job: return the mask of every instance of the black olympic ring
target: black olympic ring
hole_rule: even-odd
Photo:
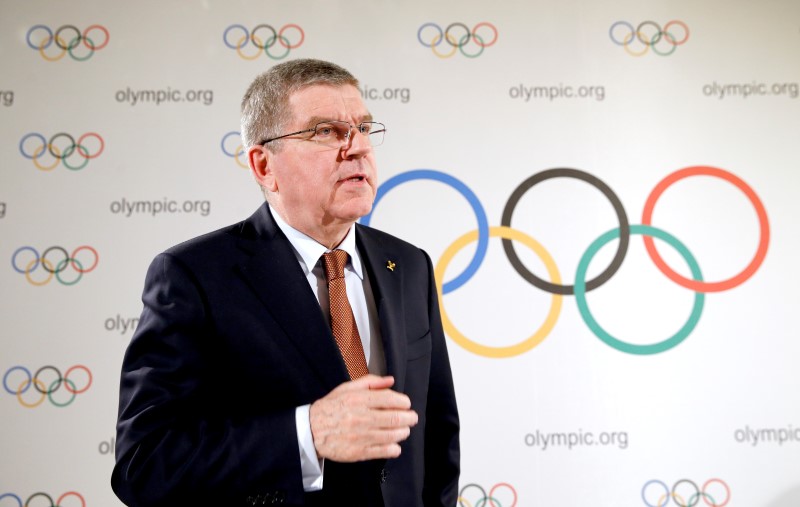
[[[75,48],[83,40],[83,36],[81,32],[78,28],[73,25],[62,25],[56,32],[54,37],[56,45],[61,49],[66,50],[70,50]],[[72,40],[71,38],[69,44],[65,46],[60,38],[60,33],[66,29],[71,29],[75,31],[76,35]]]
[[[535,174],[524,181],[513,191],[507,202],[501,218],[501,226],[511,227],[511,221],[512,215],[521,197],[533,186],[551,178],[562,177],[574,178],[586,182],[601,191],[610,201],[618,218],[620,233],[620,239],[617,250],[609,266],[595,278],[586,282],[586,291],[590,291],[600,286],[610,279],[621,266],[627,252],[630,236],[630,225],[622,203],[616,194],[599,178],[581,170],[566,168],[554,168]],[[574,285],[560,285],[549,282],[538,277],[525,267],[516,253],[512,240],[503,238],[502,243],[507,257],[518,274],[534,286],[553,294],[574,295]]]
[[[257,47],[261,49],[271,48],[278,40],[278,34],[276,30],[271,26],[267,24],[260,24],[253,28],[250,34],[250,41]],[[256,31],[261,28],[267,28],[272,32],[272,36],[268,39],[263,39],[264,41],[263,45],[259,45],[256,40],[260,40],[256,35]]]
[[[464,23],[458,22],[451,23],[445,30],[444,38],[447,43],[454,47],[461,47],[465,45],[469,40],[472,35],[471,31]],[[462,27],[466,33],[457,39],[452,39],[459,41],[455,45],[450,38],[450,30],[454,27]]]
[[[52,246],[47,249],[42,253],[40,262],[44,270],[50,273],[59,273],[65,270],[68,264],[70,257],[67,251],[63,247],[59,246]],[[64,255],[64,259],[55,264],[49,261],[46,261],[46,257],[49,252],[55,250],[61,251]],[[48,268],[49,263],[52,269]]]
[[[50,365],[46,365],[37,370],[34,375],[31,382],[35,390],[42,394],[51,394],[57,391],[61,385],[64,379],[60,371],[54,366]],[[45,370],[51,370],[55,372],[57,376],[56,380],[51,382],[49,387],[45,390],[43,390],[38,386],[39,380],[39,375]],[[42,383],[42,385],[47,386],[47,383]]]

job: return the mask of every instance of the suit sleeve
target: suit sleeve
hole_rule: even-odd
[[[246,417],[224,405],[224,393],[215,392],[215,376],[222,374],[216,366],[214,332],[210,322],[206,298],[195,276],[178,260],[169,254],[162,254],[152,262],[147,274],[143,296],[144,309],[138,327],[124,358],[121,378],[116,450],[117,462],[112,475],[112,486],[117,495],[130,507],[195,504],[212,505],[221,498],[225,505],[244,505],[273,500],[301,504],[303,492],[294,409],[269,410],[268,401],[254,396]]]
[[[424,506],[454,507],[457,501],[459,476],[460,472],[459,419],[450,364],[439,309],[437,292],[433,274],[433,268],[430,258],[425,254],[428,269],[429,289],[428,299],[430,327],[432,342],[430,376],[426,415],[425,454],[425,479],[423,491]]]

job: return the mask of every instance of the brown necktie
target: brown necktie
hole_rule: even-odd
[[[329,292],[331,327],[336,341],[346,365],[349,374],[352,380],[365,376],[369,373],[362,344],[350,304],[347,297],[344,275],[344,270],[348,257],[347,251],[335,250],[324,254],[323,258]]]

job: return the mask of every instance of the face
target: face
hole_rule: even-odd
[[[322,229],[348,228],[359,218],[370,212],[377,188],[377,176],[373,149],[368,139],[353,129],[348,143],[341,149],[332,148],[308,140],[309,133],[282,139],[283,147],[276,154],[259,147],[251,148],[251,162],[256,165],[260,156],[264,157],[265,166],[262,174],[254,167],[258,181],[271,192],[271,204],[291,226],[317,239],[316,232]],[[325,120],[344,120],[354,126],[372,119],[357,88],[351,85],[341,86],[314,85],[300,90],[291,95],[289,101],[292,117],[286,128],[286,133],[313,128],[318,123]]]

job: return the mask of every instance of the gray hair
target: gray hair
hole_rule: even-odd
[[[282,129],[291,121],[291,110],[289,106],[289,97],[295,92],[308,86],[320,84],[335,86],[358,85],[358,81],[350,72],[335,64],[317,59],[298,59],[276,65],[256,78],[249,87],[243,98],[241,106],[241,133],[242,143],[245,151],[263,140],[283,135]],[[280,140],[266,146],[272,151],[278,151],[281,146]]]

